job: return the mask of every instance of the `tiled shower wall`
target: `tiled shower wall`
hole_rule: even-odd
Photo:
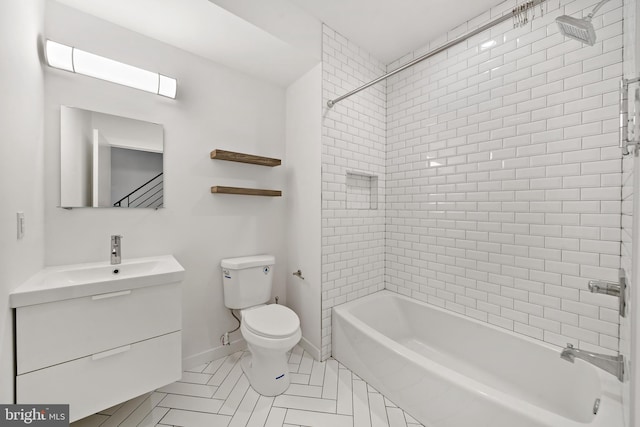
[[[608,2],[593,20],[599,39],[593,48],[561,36],[554,21],[560,15],[586,16],[597,0],[547,0],[543,15],[537,7],[534,20],[520,29],[508,21],[387,80],[386,227],[386,288],[563,347],[568,341],[588,350],[615,352],[618,348],[617,300],[608,296],[590,294],[587,289],[588,279],[616,280],[620,263],[621,217],[621,157],[618,145],[618,86],[622,73],[622,0]],[[390,70],[499,15],[514,6],[508,1],[390,66]]]
[[[348,99],[329,109],[325,107],[322,125],[322,346],[322,359],[331,354],[331,307],[377,291],[384,288],[385,165],[386,111],[386,85],[382,83]],[[323,101],[333,99],[385,73],[385,66],[360,48],[329,28],[323,26]]]

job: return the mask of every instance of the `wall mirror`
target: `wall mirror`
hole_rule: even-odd
[[[61,106],[61,195],[60,206],[67,208],[83,207],[142,208],[163,208],[163,127],[158,124],[76,108]]]

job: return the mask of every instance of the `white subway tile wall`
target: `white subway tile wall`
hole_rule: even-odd
[[[322,294],[323,359],[331,352],[331,307],[383,288],[383,287],[561,347],[570,342],[585,349],[610,353],[617,352],[619,322],[614,298],[589,293],[586,286],[589,279],[617,280],[621,251],[621,212],[630,210],[630,189],[622,190],[623,178],[618,141],[617,99],[619,81],[622,75],[623,18],[622,0],[610,0],[592,21],[599,37],[593,48],[561,36],[554,19],[560,15],[587,16],[597,0],[547,0],[527,25],[516,28],[510,20],[482,33],[325,110],[323,121],[322,200],[323,277]],[[514,1],[506,1],[386,67],[347,39],[325,26],[323,32],[323,100],[333,99],[512,9]],[[351,169],[378,177],[378,210],[366,209],[367,197],[364,181],[352,181],[351,197],[347,187],[347,174]],[[630,187],[630,178],[624,174],[625,186]]]
[[[622,164],[618,143],[617,96],[622,71],[623,17],[621,0],[608,2],[593,20],[599,38],[593,48],[561,36],[554,19],[560,15],[587,16],[597,0],[549,1],[544,4],[544,16],[537,7],[533,21],[520,28],[507,21],[387,80],[386,227],[385,288],[563,347],[568,342],[586,349],[611,353],[618,350],[617,300],[607,296],[590,294],[586,287],[588,279],[616,280],[620,263],[621,208],[630,211],[629,188],[621,196]],[[512,8],[514,2],[505,2],[429,45],[389,65],[389,71]]]
[[[322,145],[322,360],[331,355],[331,308],[335,305],[384,289],[385,189],[386,95],[385,83],[381,83],[324,111]],[[325,103],[385,73],[385,65],[327,26],[323,26],[323,98]],[[376,209],[370,208],[374,201]]]

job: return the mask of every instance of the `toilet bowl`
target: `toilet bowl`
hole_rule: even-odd
[[[225,259],[220,262],[223,284],[225,306],[230,309],[240,310],[241,318],[240,330],[247,344],[250,354],[245,355],[241,363],[242,368],[255,391],[262,395],[273,396],[283,393],[289,387],[290,381],[288,369],[287,352],[293,348],[301,338],[300,321],[297,315],[289,308],[277,304],[265,305],[271,298],[275,257],[271,255],[257,255]]]
[[[241,366],[251,385],[258,394],[269,396],[275,396],[284,392],[290,386],[290,378],[288,368],[287,352],[293,348],[300,340],[301,334],[299,318],[292,310],[282,305],[273,304],[271,305],[262,305],[241,310],[241,333],[247,344],[249,351],[242,359]]]

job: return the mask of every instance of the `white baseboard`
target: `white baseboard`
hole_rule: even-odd
[[[245,350],[247,348],[245,340],[241,338],[231,342],[230,346],[220,346],[209,349],[197,354],[183,358],[182,363],[183,370],[193,369],[194,368],[214,360],[221,358],[238,351]],[[298,344],[316,360],[320,362],[321,351],[307,340],[303,336]]]
[[[306,338],[302,337],[299,343],[299,345],[317,361],[320,361],[321,355],[321,351],[307,340]]]
[[[221,358],[238,351],[247,349],[246,342],[241,338],[231,342],[230,346],[223,346],[221,345],[191,356],[186,357],[182,359],[183,370],[186,370],[194,368],[214,360]]]

